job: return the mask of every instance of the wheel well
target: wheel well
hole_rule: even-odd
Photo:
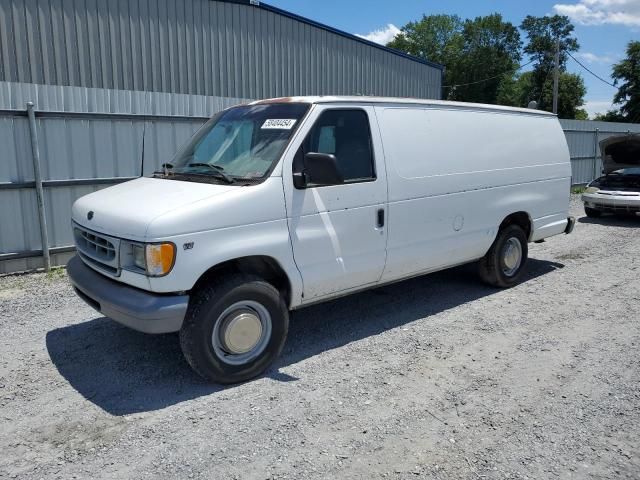
[[[499,230],[503,229],[510,225],[514,224],[520,226],[525,232],[527,239],[531,239],[532,224],[529,215],[525,212],[517,212],[511,214],[504,219],[500,225]]]
[[[210,268],[199,278],[193,288],[196,289],[201,285],[208,282],[213,277],[238,273],[253,274],[260,277],[278,289],[283,297],[286,305],[289,306],[291,298],[291,285],[287,275],[277,261],[270,257],[264,256],[248,256],[227,261]]]

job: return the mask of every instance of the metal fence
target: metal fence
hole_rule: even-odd
[[[171,158],[180,145],[208,118],[216,112],[231,105],[246,102],[246,99],[93,89],[81,87],[41,86],[0,82],[0,274],[45,267],[43,245],[48,245],[53,265],[63,265],[70,256],[72,241],[70,222],[71,207],[75,199],[104,187],[150,173]],[[26,107],[30,99],[35,105],[31,129]],[[34,152],[38,152],[42,182],[37,181]],[[47,230],[41,231],[42,220],[38,213],[40,197]]]
[[[611,136],[628,133],[640,133],[640,124],[632,124],[592,121],[560,120],[570,150],[572,169],[572,185],[583,185],[601,175],[602,165],[599,147],[599,142]]]
[[[101,187],[116,184],[151,172],[156,169],[176,151],[182,141],[190,136],[204,121],[206,117],[151,116],[147,115],[54,112],[35,111],[30,118],[25,111],[0,110],[0,143],[5,151],[1,155],[10,161],[3,163],[4,177],[0,183],[0,253],[0,272],[37,268],[44,265],[41,260],[43,239],[46,233],[53,254],[69,252],[72,241],[69,223],[71,205],[74,200]],[[48,228],[41,234],[42,218],[48,218]],[[38,206],[44,202],[44,216],[37,216]],[[54,258],[54,264],[65,260]],[[142,156],[143,148],[145,152],[143,165]],[[7,172],[11,180],[6,182]]]
[[[64,264],[73,250],[70,223],[71,206],[78,197],[107,186],[150,173],[172,157],[177,148],[212,114],[231,104],[242,103],[244,99],[138,92],[113,91],[78,87],[32,86],[21,84],[4,84],[0,83],[0,273],[28,270],[45,266],[46,250],[50,253],[52,266]],[[628,132],[640,132],[640,125],[597,122],[582,122],[562,120],[571,152],[574,184],[584,184],[600,174],[600,164],[598,142],[608,136]],[[30,122],[26,107],[27,100],[34,100],[35,108]],[[37,174],[37,156],[39,152],[40,179]]]

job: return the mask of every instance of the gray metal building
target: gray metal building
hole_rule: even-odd
[[[252,99],[294,95],[353,94],[433,98],[440,98],[442,67],[398,52],[335,29],[253,0],[0,0],[0,80],[10,82],[188,94]]]
[[[176,150],[206,118],[226,107],[258,98],[312,94],[352,94],[440,98],[443,68],[253,0],[0,0],[0,225],[0,273],[41,267],[43,250],[50,251],[52,264],[64,264],[71,251],[70,209],[74,200],[83,194],[150,172],[172,157]],[[43,242],[31,142],[34,136],[26,115],[26,102],[35,103],[35,129],[42,173],[42,187],[48,242]]]

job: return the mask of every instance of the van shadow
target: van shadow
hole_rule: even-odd
[[[640,217],[630,214],[626,215],[620,214],[612,215],[614,214],[605,214],[600,217],[595,218],[586,216],[578,218],[578,222],[584,224],[593,224],[616,227],[629,228],[636,228],[640,227]]]
[[[61,374],[82,396],[110,414],[120,415],[157,410],[188,400],[234,387],[207,383],[192,371],[181,355],[177,334],[152,336],[133,331],[103,317],[49,331],[46,336],[46,344],[51,360]],[[298,380],[278,370],[282,368],[318,354],[478,299],[501,291],[479,283],[474,264],[463,266],[342,298],[292,313],[289,335],[283,354],[273,367],[263,375],[276,381],[293,381]],[[557,270],[565,265],[547,261],[530,259],[524,282]]]

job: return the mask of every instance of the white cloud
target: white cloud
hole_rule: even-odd
[[[587,100],[582,108],[583,108],[589,113],[589,118],[594,118],[595,114],[601,113],[603,114],[610,110],[614,108],[611,101],[593,100]]]
[[[591,64],[596,63],[601,63],[610,64],[616,62],[619,57],[612,55],[599,55],[589,52],[580,52],[574,55],[578,57]]]
[[[384,28],[379,29],[371,32],[365,35],[360,34],[356,34],[356,36],[360,37],[379,44],[385,45],[391,41],[401,31],[398,27],[390,23]]]
[[[634,27],[640,26],[640,0],[579,0],[578,3],[570,4],[556,4],[553,8],[556,13],[567,16],[573,21],[580,24],[587,25],[619,24]]]

